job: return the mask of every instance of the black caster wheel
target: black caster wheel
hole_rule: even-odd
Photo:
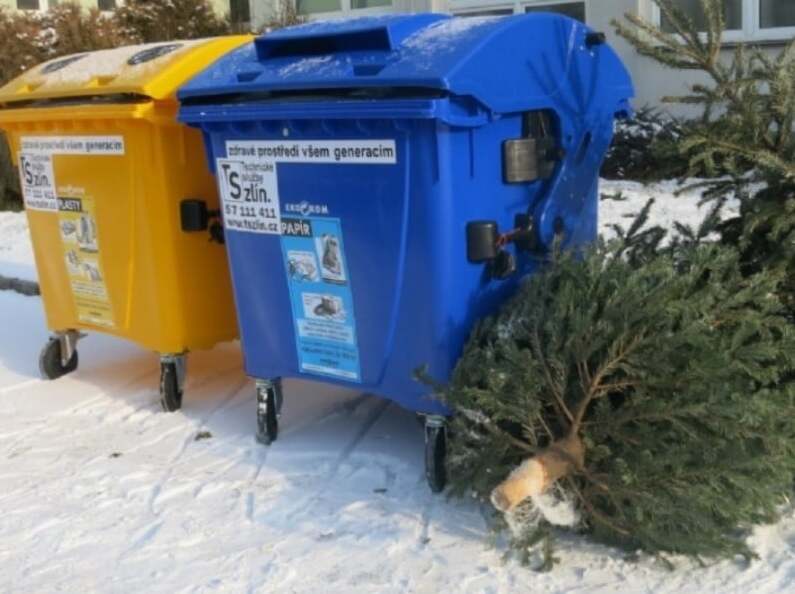
[[[257,390],[257,428],[256,437],[257,441],[265,445],[269,445],[278,438],[278,417],[280,412],[283,399],[280,382],[274,382],[267,385],[258,385]]]
[[[182,391],[180,387],[177,367],[176,363],[170,362],[161,364],[160,393],[162,409],[166,412],[173,412],[179,410],[182,405]]]
[[[39,357],[39,367],[41,375],[44,379],[53,380],[75,371],[78,366],[78,353],[75,349],[69,361],[64,366],[61,356],[61,340],[58,338],[51,338],[43,348]]]
[[[437,493],[443,491],[447,480],[446,469],[447,435],[447,430],[444,423],[430,423],[426,421],[425,430],[425,473],[428,484],[432,492]]]

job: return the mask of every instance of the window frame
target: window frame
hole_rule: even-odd
[[[760,40],[775,40],[788,41],[795,38],[795,25],[787,26],[764,28],[761,27],[761,0],[746,0],[756,8],[750,13],[752,24],[752,31],[755,37]]]
[[[38,0],[38,8],[20,8],[18,0],[15,0],[13,10],[22,11],[29,13],[38,12],[42,12],[48,9],[49,5],[48,0]]]
[[[342,16],[363,16],[383,14],[398,12],[395,7],[396,0],[391,0],[391,5],[387,6],[370,7],[362,8],[353,8],[351,0],[340,0],[340,7],[338,10],[323,12],[299,13],[311,20],[316,19],[324,19]]]
[[[395,12],[395,2],[400,0],[390,0],[390,5],[381,6],[358,8],[354,8],[352,5],[352,0],[341,0],[343,4],[347,3],[349,12],[357,16],[360,15],[366,15],[369,13],[377,14],[387,12]]]
[[[758,42],[770,42],[789,41],[795,37],[795,26],[788,26],[769,28],[762,28],[760,22],[761,0],[742,0],[742,28],[738,30],[729,30],[724,33],[723,41],[729,43]],[[650,5],[653,22],[658,27],[661,23],[661,12],[658,6],[651,0],[646,0]]]
[[[485,10],[493,10],[504,9],[511,10],[511,14],[524,14],[524,6],[549,6],[559,4],[580,3],[584,4],[586,24],[590,16],[591,0],[446,0],[446,11],[458,15],[465,15]],[[363,16],[403,12],[396,7],[397,0],[392,0],[391,6],[385,6],[362,8],[352,8],[352,0],[340,0],[340,6],[338,10],[323,12],[301,13],[310,20],[333,18],[343,16]]]
[[[19,8],[17,0],[14,0],[13,4],[8,7],[12,10],[23,11],[28,13],[41,12],[45,12],[50,9],[56,7],[58,4],[59,0],[38,0],[38,8],[32,9],[23,8]]]
[[[511,2],[507,3],[503,0],[493,3],[479,2],[472,6],[468,6],[470,3],[451,0],[449,3],[449,8],[454,16],[508,16],[516,14],[516,3]],[[499,10],[510,11],[503,15],[483,15],[480,13],[493,10]],[[459,7],[458,5],[464,5]]]
[[[588,23],[590,16],[591,4],[590,0],[517,0],[505,2],[507,0],[448,0],[447,6],[449,11],[456,15],[464,16],[470,14],[488,10],[511,9],[511,14],[525,14],[525,7],[531,6],[535,7],[552,6],[562,4],[572,4],[580,3],[584,5],[585,23]]]
[[[247,0],[242,3],[246,5],[245,15],[246,14],[248,18],[244,20],[235,20],[233,17],[233,5],[235,4],[234,0],[230,0],[227,4],[229,8],[228,16],[229,20],[233,25],[238,24],[250,24],[252,21],[252,9],[251,2]]]
[[[109,13],[114,11],[119,7],[121,3],[120,0],[114,0],[114,4],[113,8],[108,8],[104,9],[100,7],[100,0],[97,0],[97,9],[102,13]]]
[[[519,2],[518,14],[526,14],[525,7],[536,7],[551,6],[561,4],[583,4],[584,16],[584,23],[588,23],[590,15],[589,12],[589,8],[590,2],[586,0],[541,0],[537,1],[529,1]]]

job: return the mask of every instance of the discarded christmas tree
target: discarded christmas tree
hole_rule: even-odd
[[[444,396],[457,413],[451,428],[450,474],[456,494],[475,493],[507,513],[514,527],[515,544],[524,551],[543,536],[550,522],[588,531],[596,539],[630,549],[714,557],[752,554],[744,542],[744,528],[773,519],[791,491],[795,464],[795,392],[780,380],[795,367],[794,334],[775,291],[780,278],[774,273],[740,274],[736,250],[702,243],[715,217],[701,229],[660,248],[661,229],[642,230],[646,209],[625,236],[582,257],[562,254],[529,280],[499,314],[483,321],[473,332]]]
[[[723,242],[740,247],[744,271],[752,272],[767,268],[780,268],[784,276],[781,293],[790,310],[790,316],[795,318],[795,38],[777,53],[741,43],[730,54],[723,43],[725,0],[703,0],[695,7],[703,16],[700,27],[682,10],[679,0],[655,0],[667,25],[665,31],[635,15],[628,14],[625,21],[614,23],[618,33],[633,45],[638,52],[669,68],[692,71],[702,75],[685,95],[664,98],[666,102],[684,104],[702,109],[702,116],[681,131],[677,148],[690,164],[687,176],[713,178],[699,184],[706,187],[706,197],[718,200],[736,196],[740,201],[740,215],[723,223],[720,231]]]
[[[701,0],[704,27],[697,26],[672,0],[657,0],[670,33],[629,14],[617,30],[643,54],[673,68],[704,72],[706,81],[693,86],[689,95],[669,100],[703,106],[703,117],[683,130],[679,150],[690,162],[690,175],[721,175],[705,184],[708,196],[719,202],[733,195],[741,199],[740,217],[720,223],[717,208],[697,232],[677,226],[678,235],[663,248],[664,229],[642,229],[648,209],[610,246],[602,244],[587,256],[557,255],[495,316],[482,322],[472,335],[449,386],[439,388],[455,411],[449,462],[454,493],[476,493],[504,512],[513,530],[514,544],[523,552],[543,538],[553,523],[589,532],[595,539],[634,550],[708,557],[751,555],[744,536],[751,525],[772,520],[791,492],[795,461],[795,395],[792,385],[794,359],[792,318],[795,302],[795,42],[776,57],[740,46],[727,61],[722,45],[723,1]],[[719,245],[704,241],[718,235]]]

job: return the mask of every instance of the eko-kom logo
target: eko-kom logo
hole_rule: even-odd
[[[303,201],[299,203],[284,203],[284,212],[299,214],[302,216],[307,217],[313,215],[329,215],[329,209],[327,205],[323,204],[312,204],[307,201]]]

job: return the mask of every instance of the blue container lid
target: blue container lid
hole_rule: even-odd
[[[577,21],[552,13],[534,13],[508,17],[452,17],[440,14],[393,15],[307,23],[269,33],[222,58],[183,87],[177,94],[182,101],[199,100],[207,102],[226,96],[245,101],[247,96],[290,92],[301,93],[337,89],[383,89],[394,93],[420,90],[474,99],[493,114],[556,106],[573,98],[597,94],[599,106],[619,111],[634,94],[630,77],[614,50],[604,43],[589,43],[590,28]]]

